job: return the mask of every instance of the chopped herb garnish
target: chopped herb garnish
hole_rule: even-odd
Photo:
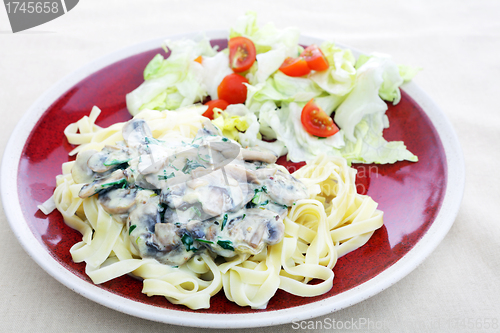
[[[222,221],[221,226],[221,231],[223,230],[226,225],[228,218],[228,214],[225,214]]]
[[[167,205],[163,203],[159,203],[158,205],[158,209],[160,221],[160,223],[164,221],[164,218],[166,210],[168,207]]]
[[[198,217],[202,217],[200,216],[202,215],[200,211],[196,206],[192,206],[192,208],[195,212],[195,213]]]
[[[209,244],[213,244],[214,243],[213,241],[209,241],[204,239],[197,238],[196,241]]]
[[[135,225],[131,225],[129,229],[129,236],[133,230],[138,226]]]
[[[209,163],[210,163],[210,161],[205,159],[204,158],[200,156],[199,151],[197,155],[198,157],[198,158],[204,162]],[[210,156],[205,154],[205,156],[204,154],[205,158],[210,159]]]
[[[101,188],[105,188],[118,185],[122,185],[122,186],[127,184],[127,180],[125,179],[120,179],[120,180],[113,182],[102,184],[101,183]]]
[[[327,137],[323,137],[315,136],[318,140],[327,139]]]
[[[121,160],[114,159],[110,161],[107,160],[103,162],[103,165],[106,166],[118,165],[126,163],[131,160],[130,157],[129,159]]]
[[[267,188],[268,187],[264,186],[262,188],[254,190],[254,196],[251,201],[247,203],[246,208],[253,208],[257,206],[261,206],[266,205],[269,203],[269,200],[267,200],[263,202],[261,201],[263,200],[262,193],[267,193]]]
[[[284,208],[284,209],[288,209],[288,206],[281,204],[280,204],[276,202],[273,203],[275,204]]]
[[[241,221],[242,220],[246,217],[246,214],[243,214]]]
[[[227,142],[229,141],[229,139],[225,137],[224,138],[223,136],[222,141]]]
[[[186,174],[188,174],[193,170],[199,167],[202,167],[206,169],[206,167],[198,162],[194,160],[187,159],[186,165],[183,167],[182,172]]]
[[[193,138],[192,142],[191,143],[192,146],[194,142],[198,140],[201,140],[202,139],[201,135],[200,137],[197,137]]]
[[[194,242],[192,237],[188,234],[187,233],[183,235],[181,239],[182,242],[185,246],[187,251],[193,251],[193,252],[197,250],[193,245]]]
[[[175,177],[175,175],[173,171],[170,175],[158,175],[158,180],[167,180],[167,179]],[[166,173],[166,170],[164,170],[164,173]]]
[[[232,242],[228,240],[219,240],[218,239],[217,244],[224,249],[230,250],[234,251],[234,247],[232,246]]]
[[[145,136],[145,140],[146,144],[158,144],[164,142],[166,141],[159,140],[154,138],[146,137]]]

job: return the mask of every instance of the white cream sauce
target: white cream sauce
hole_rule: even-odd
[[[171,265],[182,265],[196,253],[207,250],[224,257],[231,257],[239,253],[258,254],[265,246],[280,243],[284,233],[283,221],[288,209],[295,201],[308,197],[304,185],[274,164],[275,158],[270,152],[256,152],[243,149],[235,142],[223,137],[208,121],[194,139],[179,137],[163,141],[154,139],[148,126],[143,120],[133,119],[124,126],[123,135],[125,142],[113,147],[106,147],[100,152],[85,153],[78,157],[73,172],[73,178],[86,179],[88,183],[81,189],[80,196],[84,198],[98,193],[100,203],[108,213],[116,215],[126,221],[132,244],[143,258],[154,258],[163,263]]]

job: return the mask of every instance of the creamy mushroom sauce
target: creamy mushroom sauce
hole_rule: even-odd
[[[155,139],[145,121],[140,119],[132,119],[123,128],[124,141],[114,146],[105,146],[101,152],[91,150],[80,153],[72,170],[74,181],[86,183],[78,194],[82,199],[97,194],[99,202],[106,211],[126,223],[131,242],[143,258],[154,258],[162,263],[170,265],[182,265],[196,253],[207,250],[224,257],[232,257],[239,253],[258,254],[265,246],[279,243],[285,234],[283,221],[289,207],[296,201],[307,197],[305,186],[288,173],[281,171],[275,163],[277,157],[268,151],[242,149],[237,143],[221,136],[218,130],[208,120],[193,139],[182,137],[173,137],[165,141]]]

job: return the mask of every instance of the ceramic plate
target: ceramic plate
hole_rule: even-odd
[[[464,186],[464,162],[457,138],[447,119],[433,101],[413,83],[403,85],[401,102],[397,106],[389,105],[388,115],[391,127],[383,133],[387,140],[403,140],[409,149],[420,158],[418,163],[400,162],[390,165],[356,165],[358,172],[357,183],[358,191],[372,196],[384,213],[384,224],[363,247],[339,259],[334,269],[335,275],[333,288],[326,294],[310,298],[296,297],[280,290],[271,300],[266,310],[253,310],[227,301],[222,291],[212,298],[210,309],[193,311],[185,307],[171,304],[162,296],[149,297],[141,293],[142,283],[128,276],[124,276],[100,285],[94,285],[84,273],[84,264],[73,264],[68,248],[81,239],[80,234],[65,225],[57,210],[46,217],[36,206],[49,198],[55,187],[55,176],[61,172],[61,164],[69,159],[67,154],[72,149],[62,133],[66,126],[89,114],[95,104],[103,111],[96,124],[103,126],[130,119],[125,102],[125,95],[142,83],[142,71],[151,58],[161,51],[162,40],[152,40],[108,55],[74,72],[46,92],[26,113],[14,131],[5,151],[2,167],[2,195],[4,208],[15,234],[30,256],[52,276],[74,291],[98,303],[134,316],[172,324],[203,327],[246,327],[275,325],[320,316],[352,305],[368,298],[387,288],[405,276],[427,257],[443,238],[453,223],[459,208]],[[227,31],[206,32],[214,44],[225,47]],[[317,38],[301,37],[301,44],[322,43]],[[173,38],[194,38],[194,34],[171,37]],[[300,165],[287,164],[292,168]]]

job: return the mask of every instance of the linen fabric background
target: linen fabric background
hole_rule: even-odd
[[[500,2],[493,0],[452,0],[378,1],[361,0],[347,1],[224,1],[84,0],[65,15],[45,24],[20,33],[12,34],[5,9],[0,9],[0,154],[4,152],[6,143],[16,124],[34,101],[61,78],[91,61],[121,48],[150,39],[203,30],[228,29],[246,10],[256,10],[261,24],[271,21],[278,27],[297,26],[303,34],[334,41],[368,53],[376,51],[391,54],[397,63],[423,67],[414,82],[430,94],[450,120],[458,136],[464,153],[466,166],[466,186],[462,204],[451,230],[439,246],[421,265],[395,285],[367,300],[337,312],[313,320],[322,321],[359,322],[361,318],[379,324],[369,332],[494,332],[493,326],[485,327],[487,322],[500,324],[500,213],[499,174],[495,163],[500,162],[500,108],[498,104],[500,68]],[[130,316],[94,303],[63,286],[38,266],[26,253],[17,241],[1,207],[0,218],[1,237],[0,246],[0,332],[190,332],[198,329],[156,323]],[[292,332],[297,325],[286,324],[272,327],[235,330],[249,332]],[[347,331],[369,331],[354,327]]]

